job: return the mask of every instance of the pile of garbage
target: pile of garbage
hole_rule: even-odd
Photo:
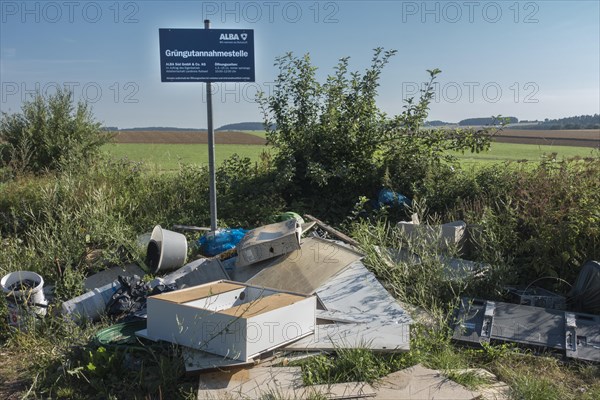
[[[266,366],[276,352],[311,354],[349,348],[365,348],[380,352],[400,352],[410,350],[411,316],[388,292],[362,262],[363,256],[354,240],[311,216],[305,216],[309,223],[295,213],[286,213],[282,221],[250,230],[226,229],[205,233],[197,242],[204,256],[187,263],[188,242],[183,234],[156,226],[153,231],[139,239],[147,248],[146,264],[157,278],[145,279],[146,272],[136,265],[108,269],[86,279],[86,294],[62,303],[60,313],[74,321],[95,320],[106,314],[112,316],[138,337],[153,341],[169,342],[181,346],[187,372],[194,372],[235,367],[251,367],[261,363]],[[568,357],[600,362],[600,263],[591,260],[584,266],[568,300],[538,287],[508,288],[514,298],[513,304],[464,298],[457,312],[454,340],[466,344],[478,344],[492,340],[519,343],[562,351]],[[437,226],[423,225],[414,217],[412,222],[400,222],[397,227],[409,238],[424,236],[439,241],[440,254],[449,280],[486,273],[486,265],[442,255],[446,246],[463,242],[468,226],[461,220]],[[18,270],[2,278],[2,288],[12,302],[10,324],[19,328],[27,315],[18,308],[19,304],[29,304],[37,319],[45,315],[48,301],[44,296],[42,276],[31,272]],[[354,397],[373,396],[371,387],[357,383],[337,389],[352,392]],[[392,249],[380,249],[398,260],[420,263],[417,256]],[[297,383],[298,371],[289,370],[290,385],[306,394],[308,389]],[[202,380],[205,392],[213,394],[207,374]],[[181,229],[201,231],[205,229],[177,226]],[[317,232],[325,232],[334,239],[321,237]],[[264,370],[256,375],[268,380]]]
[[[121,322],[146,320],[146,328],[135,333],[141,337],[156,341],[166,341],[183,346],[188,371],[207,369],[242,363],[251,364],[256,359],[275,350],[296,351],[318,351],[345,348],[367,347],[377,351],[405,351],[409,349],[409,328],[412,322],[411,317],[387,291],[362,262],[363,255],[352,246],[356,242],[313,217],[308,224],[296,213],[287,213],[283,221],[251,230],[229,229],[205,233],[197,243],[204,253],[215,254],[186,263],[188,245],[185,235],[158,226],[145,238],[147,250],[146,264],[154,275],[165,274],[152,280],[144,279],[145,272],[136,265],[108,269],[86,279],[87,293],[62,303],[60,310],[63,315],[75,321],[96,320],[106,314]],[[309,233],[316,226],[349,241],[325,239]],[[43,286],[42,278],[33,281],[30,275],[21,272],[22,282],[33,282],[33,286]],[[10,281],[12,295],[18,295],[15,282]]]

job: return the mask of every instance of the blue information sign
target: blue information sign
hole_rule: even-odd
[[[161,77],[161,82],[254,82],[255,78],[254,65],[254,43],[253,30],[231,29],[159,29]]]

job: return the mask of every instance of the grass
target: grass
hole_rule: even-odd
[[[598,151],[588,147],[584,147],[562,146],[517,144],[507,143],[492,143],[490,151],[479,153],[461,153],[457,152],[454,154],[460,158],[462,165],[485,164],[489,164],[507,161],[519,161],[523,160],[532,161],[541,161],[545,155],[556,153],[558,158],[582,157],[588,157],[594,154],[598,155]]]
[[[112,143],[102,147],[105,152],[118,159],[127,158],[133,161],[143,161],[163,171],[173,171],[178,169],[181,163],[208,165],[208,149],[206,144],[122,144]],[[544,155],[556,153],[558,158],[569,157],[588,157],[599,152],[591,148],[564,146],[544,146],[520,144],[498,143],[493,143],[490,151],[478,154],[464,153],[454,153],[464,166],[486,165],[508,161],[541,161]],[[242,157],[248,157],[253,161],[258,161],[263,151],[272,151],[272,147],[253,145],[217,145],[215,149],[216,163],[220,164],[235,153]],[[247,131],[247,132],[261,137],[265,137],[265,132],[259,131]]]
[[[335,357],[322,355],[301,362],[305,383],[313,384],[363,380],[371,383],[392,372],[420,363],[429,368],[440,370],[453,380],[474,389],[484,382],[474,374],[454,372],[465,368],[485,368],[510,385],[516,399],[600,399],[600,367],[591,364],[558,361],[554,356],[535,356],[508,346],[485,346],[480,349],[464,349],[454,345],[448,325],[457,297],[464,293],[473,294],[482,289],[485,296],[494,293],[506,266],[494,250],[499,242],[492,236],[482,236],[480,246],[489,245],[482,257],[494,267],[487,282],[451,281],[445,280],[437,249],[426,241],[408,243],[409,249],[419,255],[422,263],[397,262],[378,249],[397,246],[404,238],[384,223],[366,220],[347,227],[352,236],[362,244],[366,263],[396,298],[427,312],[424,323],[416,312],[412,317],[419,322],[412,327],[410,352],[392,355],[380,355],[364,349],[340,350]],[[60,298],[67,299],[77,291],[85,272],[96,267],[86,265],[84,256],[93,248],[110,250],[129,244],[142,229],[162,221],[193,223],[206,215],[206,193],[198,195],[206,185],[202,171],[185,168],[171,175],[160,174],[146,176],[137,166],[118,163],[95,171],[91,167],[78,177],[67,174],[14,181],[1,200],[11,207],[11,214],[4,215],[6,226],[20,230],[8,238],[3,238],[0,256],[0,273],[26,267],[42,274],[48,282],[55,283]],[[32,396],[50,398],[97,398],[193,398],[197,378],[186,379],[178,348],[149,347],[139,352],[124,352],[110,348],[99,350],[90,341],[94,334],[108,323],[78,327],[67,324],[59,318],[48,317],[38,329],[25,333],[10,333],[4,324],[6,313],[0,298],[0,356],[6,360],[0,368],[0,398],[31,392]],[[134,145],[109,145],[104,149],[114,156],[150,160],[152,147],[156,149],[155,164],[166,170],[171,165],[176,167],[182,158],[177,147],[196,158],[205,145]],[[510,157],[513,145],[495,144],[492,151]],[[238,153],[245,147],[254,152],[264,146],[231,146]],[[243,175],[240,169],[230,172],[236,177]],[[486,218],[488,226],[494,223],[493,215]],[[497,220],[501,227],[509,226],[505,220]],[[577,187],[584,187],[584,179],[577,181]],[[248,205],[244,204],[236,210],[241,213]],[[535,150],[539,146],[517,146]]]
[[[103,146],[103,150],[115,158],[119,159],[126,158],[133,161],[143,161],[164,171],[173,171],[179,169],[179,164],[191,164],[208,165],[208,148],[206,144],[121,144],[114,143]],[[220,164],[226,159],[237,153],[240,157],[248,157],[253,161],[258,161],[261,153],[269,148],[265,146],[253,145],[233,145],[227,144],[215,146],[215,153],[216,163]]]

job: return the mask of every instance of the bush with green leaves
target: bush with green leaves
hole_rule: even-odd
[[[110,135],[106,132],[102,131],[100,123],[94,120],[90,107],[85,102],[80,102],[75,106],[72,93],[64,89],[58,89],[56,93],[45,98],[38,92],[33,99],[23,103],[21,113],[3,113],[0,122],[0,162],[2,166],[9,166],[16,172],[32,172],[37,173],[48,170],[58,170],[70,166],[84,165],[98,154],[101,146],[110,140]]]
[[[478,152],[489,147],[491,131],[487,129],[478,130],[458,129],[451,130],[423,128],[434,93],[433,82],[441,71],[437,69],[428,71],[430,78],[422,91],[419,99],[409,98],[400,114],[390,117],[378,108],[376,101],[381,73],[396,51],[376,48],[370,66],[362,73],[349,71],[349,57],[342,58],[323,84],[316,79],[316,67],[312,65],[309,56],[297,57],[290,53],[275,59],[279,72],[271,96],[259,93],[258,100],[262,110],[269,143],[277,149],[274,162],[279,175],[278,183],[290,206],[307,207],[331,220],[341,219],[348,214],[359,195],[371,197],[385,184],[409,196],[414,193],[413,182],[420,182],[431,168],[456,160],[448,151],[453,150]]]

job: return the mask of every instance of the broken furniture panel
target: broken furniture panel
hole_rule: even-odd
[[[355,322],[369,322],[377,320],[385,324],[409,324],[413,322],[410,316],[361,261],[357,261],[318,288],[316,293],[329,312],[336,312],[342,319],[344,314],[352,317]]]
[[[342,323],[319,325],[316,326],[315,333],[285,346],[284,350],[293,351],[334,351],[343,348],[365,348],[374,351],[385,352],[408,351],[410,348],[410,325],[406,324],[400,324],[386,325],[376,322],[369,323],[350,323],[346,324]]]
[[[316,297],[263,288],[224,280],[149,297],[147,304],[147,327],[146,336],[153,340],[162,340],[238,360],[247,361],[261,353],[284,345],[314,332],[316,303]]]
[[[260,271],[247,280],[249,284],[308,294],[312,294],[332,277],[352,263],[361,259],[362,254],[328,240],[312,237],[304,240],[300,249],[285,256],[258,266],[254,265],[238,268],[234,272],[234,277],[250,275],[254,271]]]
[[[247,232],[243,238],[236,246],[238,255],[236,265],[239,267],[252,264],[288,253],[300,249],[300,239],[302,231],[301,225],[294,219],[285,221],[260,227]]]
[[[572,313],[559,310],[483,300],[463,298],[458,313],[458,322],[455,328],[453,338],[458,341],[473,344],[478,344],[484,341],[495,340],[519,343],[543,349],[552,349],[564,352],[567,357],[593,361],[600,361],[600,316],[578,313]]]
[[[336,322],[316,326],[315,333],[287,346],[285,350],[333,350],[341,348],[369,348],[373,350],[386,352],[408,350],[410,343],[409,331],[412,320],[410,316],[381,284],[362,262],[357,261],[318,288],[316,292],[326,309],[317,311],[317,318],[322,321],[331,321]]]

